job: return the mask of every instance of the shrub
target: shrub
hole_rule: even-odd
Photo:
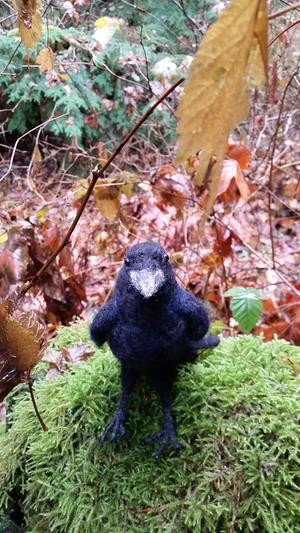
[[[160,420],[160,411],[156,397],[141,385],[132,398],[128,428],[129,434],[128,447],[98,445],[97,440],[114,408],[119,393],[119,367],[108,349],[99,350],[93,358],[56,379],[36,381],[35,390],[38,404],[50,429],[43,434],[34,415],[27,393],[12,409],[12,426],[5,435],[0,436],[0,467],[1,501],[3,508],[10,503],[10,494],[18,494],[25,515],[27,531],[32,533],[45,532],[91,533],[97,531],[118,533],[181,532],[238,532],[294,533],[300,530],[299,481],[299,463],[300,379],[295,374],[300,361],[300,350],[283,341],[264,343],[261,338],[246,336],[225,340],[205,358],[182,369],[174,395],[174,410],[178,424],[178,436],[183,448],[179,456],[167,456],[157,463],[151,456],[151,448],[143,448],[139,438],[155,430]],[[63,329],[56,341],[56,346],[78,341],[86,332],[81,325]]]

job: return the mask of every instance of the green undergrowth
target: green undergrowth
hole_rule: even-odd
[[[283,341],[263,342],[261,338],[244,336],[223,340],[221,345],[196,362],[183,368],[175,388],[173,404],[178,426],[178,437],[182,447],[180,455],[167,455],[158,463],[151,456],[152,448],[142,446],[139,438],[156,430],[160,421],[160,409],[156,396],[142,383],[132,397],[128,429],[128,445],[98,445],[97,441],[115,407],[119,391],[119,366],[107,348],[98,351],[94,357],[55,379],[38,381],[35,385],[36,400],[50,431],[43,433],[33,412],[28,393],[13,407],[12,424],[5,435],[0,435],[0,508],[6,509],[17,495],[26,520],[25,531],[29,533],[52,532],[65,533],[156,533],[221,532],[300,533],[300,460],[299,456],[300,426],[300,378],[295,376],[295,365],[300,365],[300,350]],[[87,339],[86,326],[78,325],[62,329],[55,342],[56,347]]]

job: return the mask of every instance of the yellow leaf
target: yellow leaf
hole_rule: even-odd
[[[93,194],[95,198],[97,206],[102,215],[109,220],[112,221],[119,212],[119,199],[120,191],[119,186],[113,185],[113,182],[108,180],[102,180],[100,184],[94,187]],[[103,186],[104,182],[106,186]]]
[[[119,20],[115,18],[108,17],[108,16],[98,18],[95,22],[95,26],[96,30],[93,35],[93,38],[97,40],[104,49],[111,40],[115,33],[120,30],[121,26]]]
[[[38,162],[42,161],[42,156],[39,149],[37,145],[35,145],[32,156],[32,163],[33,165]]]
[[[7,231],[3,230],[4,231],[0,230],[0,245],[4,243],[8,240],[8,235]]]
[[[80,200],[86,195],[89,185],[89,180],[84,178],[82,179],[77,180],[72,192],[73,196],[73,199],[76,203],[79,199]]]
[[[131,198],[133,195],[135,191],[136,184],[139,182],[140,178],[139,178],[138,174],[131,172],[127,171],[123,171],[115,175],[115,179],[117,183],[122,183],[120,186],[120,192],[126,195],[128,197],[126,198]]]
[[[196,169],[196,180],[199,185],[205,185],[209,191],[206,208],[206,214],[210,211],[216,197],[221,176],[221,170],[230,130],[248,114],[248,90],[255,83],[266,81],[267,57],[267,9],[266,0],[234,0],[224,11],[217,22],[211,26],[201,44],[190,70],[178,110],[180,143],[177,158],[177,162],[185,162],[195,154],[199,154],[199,163]]]
[[[97,206],[102,215],[110,221],[112,221],[118,213],[119,211],[119,203],[118,199],[102,198],[104,199],[98,200],[96,202]]]
[[[40,10],[40,0],[13,0],[14,5],[18,15],[17,22],[21,39],[24,44],[27,48],[33,48],[37,43],[41,35],[42,27],[41,15]]]
[[[45,205],[45,206],[41,208],[36,212],[36,216],[37,216],[39,222],[42,223],[45,221],[47,216],[49,212],[49,209],[47,205]]]
[[[40,65],[39,68],[41,74],[45,71],[49,72],[53,70],[54,64],[54,55],[52,49],[48,47],[41,49],[36,59],[36,63]]]

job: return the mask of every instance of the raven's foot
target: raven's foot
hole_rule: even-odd
[[[101,444],[105,441],[110,433],[110,441],[113,442],[124,439],[126,436],[126,431],[124,423],[124,415],[118,409],[113,416],[111,420],[107,426],[103,434],[98,439]]]
[[[180,446],[176,438],[175,430],[172,428],[167,428],[163,427],[160,431],[155,432],[153,435],[146,437],[142,439],[142,444],[148,445],[158,440],[162,441],[159,447],[154,453],[153,457],[158,460],[166,449],[171,445],[177,454],[180,450]]]

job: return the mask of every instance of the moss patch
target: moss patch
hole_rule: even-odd
[[[300,431],[300,378],[293,376],[292,368],[283,357],[287,355],[300,367],[300,350],[283,341],[264,342],[259,338],[246,336],[225,340],[204,359],[183,368],[174,391],[174,411],[178,425],[178,438],[183,450],[179,456],[169,456],[156,463],[151,455],[152,449],[141,445],[139,439],[157,429],[161,419],[159,404],[155,396],[142,384],[132,396],[128,427],[129,435],[128,446],[99,446],[97,441],[115,407],[119,392],[119,366],[108,349],[99,350],[91,360],[52,380],[42,380],[36,383],[35,392],[38,404],[49,429],[47,433],[42,432],[36,419],[27,393],[13,408],[13,424],[5,435],[0,435],[0,509],[9,504],[11,493],[19,493],[30,533],[46,532],[71,533],[146,533],[228,532],[234,523],[234,532],[300,533],[300,460],[299,453]],[[54,344],[60,346],[87,339],[86,327],[80,325],[63,329]]]

